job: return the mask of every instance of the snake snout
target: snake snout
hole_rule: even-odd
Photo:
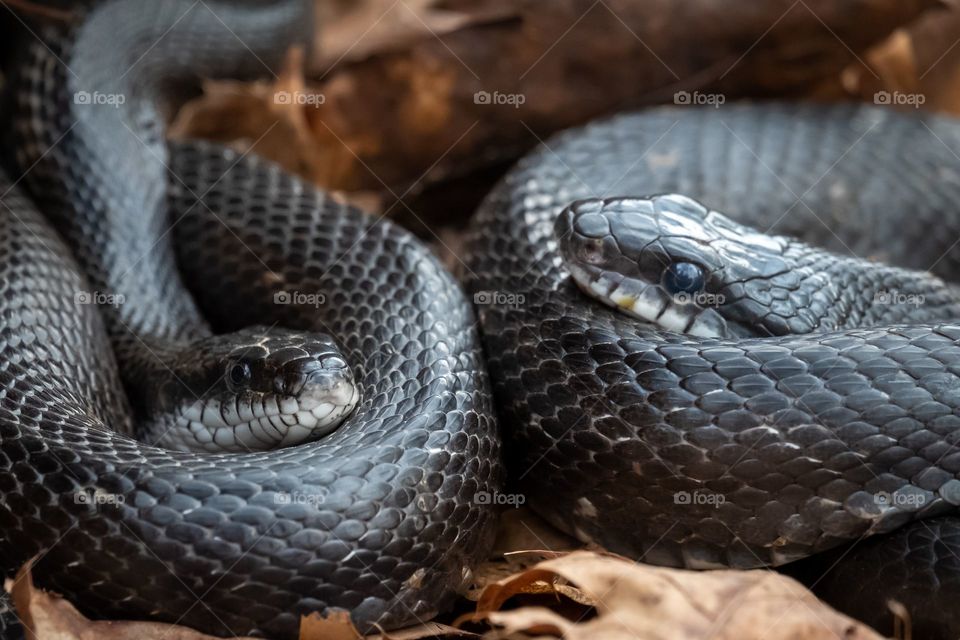
[[[273,389],[281,419],[288,427],[280,443],[284,446],[304,440],[317,438],[331,432],[353,411],[360,399],[360,391],[352,370],[331,337],[321,334],[306,335],[293,333],[284,336],[285,343],[264,358],[264,369],[274,372]]]
[[[562,261],[581,290],[604,303],[664,329],[706,337],[725,337],[810,332],[818,322],[832,327],[837,321],[825,304],[822,318],[801,309],[808,306],[811,294],[829,297],[832,284],[805,265],[816,264],[819,252],[787,238],[768,235],[734,221],[685,196],[670,194],[645,198],[630,197],[584,200],[573,203],[560,215],[555,225]]]
[[[651,197],[626,197],[577,201],[565,209],[555,222],[555,231],[561,256],[574,281],[588,295],[643,320],[655,323],[667,329],[705,336],[723,336],[729,329],[712,302],[717,297],[708,295],[709,287],[717,285],[715,275],[722,268],[710,244],[715,234],[710,226],[708,209],[691,199],[677,194]]]
[[[168,408],[169,418],[151,423],[147,430],[148,439],[173,449],[217,452],[263,450],[287,446],[321,437],[333,431],[352,413],[360,398],[360,391],[352,370],[333,338],[325,334],[257,326],[233,333],[212,336],[190,346],[176,367],[175,383],[158,388],[158,404]]]
[[[298,382],[286,395],[297,399],[300,404],[302,410],[310,410],[324,403],[329,403],[340,407],[355,404],[357,393],[355,381],[352,372],[348,367],[328,368],[324,366],[319,367],[311,367],[303,377],[302,383]]]

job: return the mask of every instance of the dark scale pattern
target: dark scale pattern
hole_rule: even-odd
[[[887,536],[865,540],[852,550],[844,549],[826,555],[819,566],[830,568],[826,575],[817,579],[816,592],[822,597],[842,604],[842,610],[849,615],[874,622],[878,629],[892,635],[895,619],[884,601],[877,597],[877,585],[885,585],[883,596],[903,604],[911,615],[912,638],[960,638],[960,622],[947,607],[960,597],[960,518],[950,516],[921,522],[914,526],[904,527]]]
[[[306,465],[366,477],[370,487],[334,481],[328,493],[363,517],[352,523],[337,517],[335,528],[351,540],[371,526],[363,520],[393,518],[391,510],[377,514],[364,499],[380,499],[410,512],[393,533],[376,531],[366,561],[387,567],[404,578],[388,588],[395,591],[417,571],[435,572],[433,592],[415,603],[426,611],[436,610],[442,586],[461,585],[469,576],[463,572],[490,542],[494,513],[473,498],[477,492],[494,493],[501,479],[498,443],[482,358],[477,346],[472,311],[452,279],[414,237],[386,221],[377,221],[288,176],[273,164],[212,145],[197,143],[172,147],[171,210],[184,213],[173,231],[179,264],[205,315],[223,331],[269,321],[292,327],[325,331],[338,337],[347,359],[357,366],[363,401],[354,415],[312,453]],[[278,293],[320,296],[322,303],[276,304]],[[277,458],[301,459],[303,453],[278,451]],[[360,504],[350,507],[349,490]],[[232,293],[241,289],[248,293],[241,299]]]
[[[694,258],[700,281],[693,291],[708,290],[723,296],[722,317],[739,324],[741,336],[802,334],[842,329],[922,322],[951,321],[960,316],[960,288],[924,271],[913,270],[840,255],[786,236],[769,235],[738,224],[688,198],[672,194],[641,198],[636,197],[580,200],[560,217],[554,233],[564,238],[558,252],[583,268],[592,265],[577,254],[589,248],[594,264],[627,277],[656,280],[666,264],[681,265]],[[611,306],[616,304],[608,294],[603,296]]]
[[[24,173],[24,184],[42,212],[71,246],[94,291],[124,299],[120,306],[103,305],[102,310],[123,377],[137,407],[145,405],[147,382],[164,373],[185,344],[210,332],[190,297],[183,294],[183,283],[175,268],[173,248],[163,240],[172,221],[164,207],[165,168],[168,164],[161,114],[170,88],[205,77],[253,77],[272,73],[290,44],[304,42],[310,28],[309,6],[299,1],[252,3],[258,10],[231,8],[229,3],[193,3],[186,0],[141,4],[125,0],[89,0],[78,4],[76,24],[51,25],[25,43],[21,64],[12,71],[12,143],[17,171]]]
[[[495,511],[474,494],[497,491],[501,478],[498,439],[471,306],[428,249],[403,230],[344,206],[265,163],[208,147],[177,152],[172,171],[186,181],[171,200],[188,210],[166,212],[166,153],[152,102],[170,81],[197,74],[263,73],[262,63],[277,61],[293,36],[311,27],[300,2],[249,3],[107,2],[97,5],[79,26],[45,35],[53,53],[32,44],[17,81],[17,150],[24,169],[36,162],[23,181],[76,250],[78,264],[16,191],[5,194],[0,212],[1,347],[0,370],[0,562],[7,573],[38,552],[44,554],[35,571],[38,584],[64,594],[90,615],[173,621],[224,636],[257,633],[276,638],[296,637],[301,613],[346,608],[362,628],[400,626],[427,618],[448,605],[492,540]],[[363,403],[338,430],[320,441],[279,450],[237,455],[175,453],[128,438],[130,415],[119,380],[145,380],[183,337],[208,331],[182,281],[194,287],[217,328],[256,322],[305,329],[324,326],[340,341],[363,387]],[[106,104],[90,110],[72,100],[79,83],[91,91],[121,91],[128,99],[118,111]],[[273,294],[281,289],[325,294],[320,307],[273,304]],[[126,302],[116,308],[74,304],[78,290],[125,294]],[[184,281],[175,272],[174,234],[184,263]],[[206,194],[196,207],[190,193]]]
[[[576,199],[682,193],[755,228],[796,235],[816,245],[885,258],[896,264],[956,275],[956,253],[936,261],[960,236],[953,210],[960,197],[956,121],[927,115],[903,115],[869,106],[770,105],[714,109],[666,108],[616,117],[559,135],[519,163],[487,198],[474,221],[466,276],[471,292],[492,291],[523,296],[521,304],[506,296],[477,306],[495,393],[504,423],[511,475],[519,480],[530,504],[552,522],[582,539],[649,562],[691,567],[780,565],[864,536],[888,532],[914,520],[952,512],[960,501],[960,368],[960,326],[953,324],[902,326],[739,340],[701,340],[655,330],[587,298],[574,286],[561,263],[551,229],[561,210]],[[852,282],[840,292],[849,303],[863,293]],[[883,584],[873,584],[876,606],[883,607]],[[923,322],[922,307],[903,320]],[[956,616],[955,607],[942,603],[943,615]]]

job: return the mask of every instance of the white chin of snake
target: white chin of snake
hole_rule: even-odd
[[[625,277],[618,273],[605,271],[597,275],[572,267],[570,273],[580,289],[592,297],[608,305],[646,322],[652,323],[666,330],[707,338],[721,338],[727,333],[726,321],[715,309],[702,308],[691,302],[683,302],[666,294],[660,286]]]
[[[182,412],[175,426],[164,434],[158,444],[174,450],[189,451],[207,451],[213,453],[238,453],[268,450],[292,445],[322,437],[335,430],[356,405],[360,391],[351,386],[345,393],[324,399],[307,397],[299,399],[285,398],[278,403],[275,398],[266,399],[262,404],[245,402],[219,403],[213,400],[193,404]]]

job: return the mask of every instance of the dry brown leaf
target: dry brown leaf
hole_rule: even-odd
[[[399,630],[387,632],[383,632],[374,636],[367,636],[367,640],[373,640],[377,639],[388,640],[419,640],[429,638],[447,637],[462,638],[480,638],[478,634],[470,632],[447,625],[431,622],[427,622],[414,626]]]
[[[316,612],[301,618],[301,622],[299,640],[420,640],[428,638],[453,637],[464,638],[477,638],[477,634],[439,623],[428,622],[389,632],[383,631],[363,637],[355,627],[346,611],[334,611],[325,617]]]
[[[280,164],[286,170],[331,190],[337,198],[373,213],[382,212],[384,204],[382,193],[369,190],[342,191],[342,186],[355,184],[352,177],[357,171],[358,157],[351,152],[351,148],[324,133],[314,131],[314,112],[323,108],[326,97],[305,85],[303,70],[305,53],[302,47],[292,47],[288,53],[282,70],[274,83],[262,82],[204,81],[202,96],[183,105],[168,128],[169,137],[176,140],[199,138],[218,141],[244,153],[253,151]]]
[[[794,580],[771,571],[713,571],[701,572],[646,566],[615,556],[585,551],[577,551],[539,564],[524,572],[490,585],[485,589],[470,620],[485,620],[507,633],[551,634],[571,640],[620,639],[643,640],[711,638],[715,640],[773,640],[777,638],[812,640],[880,640],[881,636],[865,626],[833,610]],[[530,606],[501,612],[500,607],[512,596],[541,589],[541,585],[563,585],[577,590],[596,607],[597,616],[584,621],[571,620],[550,609]]]
[[[274,83],[261,82],[205,81],[203,96],[189,102],[180,109],[167,132],[173,140],[200,137],[219,141],[245,153],[252,150],[277,162],[287,170],[320,184],[329,185],[336,183],[336,177],[328,173],[340,158],[331,157],[315,140],[308,123],[307,110],[318,108],[325,97],[305,87],[303,74],[304,52],[302,47],[292,47],[287,55],[283,69]]]
[[[299,640],[420,640],[430,638],[450,637],[465,638],[478,638],[477,634],[439,623],[427,622],[393,631],[383,631],[363,637],[355,627],[346,611],[334,611],[325,617],[316,612],[301,618],[301,622]]]
[[[830,639],[879,640],[879,635],[827,607],[794,580],[769,571],[726,571],[696,572],[643,566],[617,556],[581,551],[565,554],[549,551],[527,551],[509,555],[554,556],[536,566],[486,586],[474,613],[466,617],[473,621],[485,620],[498,628],[486,635],[492,638],[516,633],[557,635],[571,640],[603,638],[658,639],[667,637],[691,640],[708,637],[720,640]],[[91,621],[78,612],[67,600],[34,587],[28,563],[5,585],[27,630],[27,640],[120,640],[124,638],[182,640],[213,640],[208,636],[184,627],[160,623],[124,621]],[[363,636],[355,628],[346,612],[336,610],[325,617],[318,614],[302,617],[300,640],[411,640],[446,637],[479,637],[474,633],[432,622],[396,631]],[[554,594],[596,609],[598,615],[583,622],[566,617],[556,610],[535,606],[499,611],[508,598],[521,594]]]
[[[864,100],[871,101],[876,93],[882,91],[911,93],[917,91],[919,82],[913,36],[908,29],[899,29],[884,41],[867,52],[861,61],[856,61],[841,72],[840,81],[845,91],[857,95]]]
[[[876,0],[863,9],[855,0],[813,0],[800,6],[788,0],[744,4],[742,11],[728,12],[711,0],[700,0],[689,6],[666,0],[644,3],[618,0],[600,5],[587,0],[558,3],[505,0],[411,0],[397,4],[389,0],[319,1],[317,50],[322,60],[312,88],[303,85],[302,52],[293,57],[276,86],[259,82],[243,88],[234,83],[207,83],[207,94],[187,106],[177,119],[177,132],[250,148],[325,188],[350,192],[360,191],[415,195],[427,186],[493,167],[512,159],[550,133],[612,111],[671,101],[676,90],[721,92],[729,101],[739,96],[798,93],[838,74],[852,56],[929,9],[937,0]],[[274,105],[273,94],[281,87],[295,87],[316,104]],[[470,203],[453,208],[456,212],[472,210]]]
[[[301,617],[299,640],[363,640],[363,636],[358,632],[351,620],[348,611],[332,611],[326,617],[316,612]]]
[[[485,589],[490,585],[524,572],[546,559],[561,557],[567,554],[544,550],[527,550],[508,553],[499,558],[492,559],[483,563],[475,570],[473,583],[463,596],[475,603],[480,600]],[[524,585],[520,593],[529,594],[560,594],[579,604],[591,607],[595,604],[593,600],[574,587],[564,584],[558,584],[547,581],[537,581]]]
[[[344,191],[339,187],[350,182],[358,160],[347,147],[338,142],[323,144],[311,128],[309,113],[321,107],[324,97],[305,86],[303,71],[303,49],[295,46],[288,53],[284,68],[274,83],[259,82],[209,81],[204,82],[202,96],[183,105],[168,129],[169,137],[176,140],[201,138],[218,141],[242,153],[253,152],[276,162],[288,171],[329,189],[333,197],[372,213],[381,213],[384,206],[383,193],[369,190]],[[278,101],[278,95],[302,97]]]
[[[474,570],[472,584],[464,595],[468,600],[477,601],[486,586],[523,571],[548,558],[556,557],[558,553],[583,548],[584,544],[555,528],[527,507],[507,509],[501,514],[495,543],[489,559]],[[451,246],[463,241],[462,233],[441,231],[441,238],[445,238],[444,233],[449,233]],[[578,597],[571,596],[576,602]],[[455,267],[452,260],[450,266]]]
[[[906,109],[921,107],[927,110],[960,113],[960,48],[957,44],[960,33],[960,5],[952,1],[924,14],[914,22],[894,31],[888,38],[868,50],[842,72],[837,82],[827,82],[817,93],[823,97],[836,98],[838,88],[845,95],[869,102],[876,101],[877,92],[899,93],[917,97],[904,100],[900,107]]]
[[[578,638],[576,624],[563,616],[545,607],[527,607],[507,612],[491,612],[488,617],[489,622],[501,628],[502,635],[509,637],[522,634],[543,635],[547,635],[565,638]]]
[[[674,100],[675,91],[721,92],[728,101],[740,96],[798,93],[827,77],[835,77],[851,57],[934,4],[936,0],[858,3],[821,0],[799,4],[788,1],[740,4],[735,12],[710,0],[690,4],[661,0],[641,3],[619,0],[598,4],[588,0],[553,3],[507,0],[419,2],[412,8],[379,1],[362,2],[360,12],[367,24],[346,31],[360,34],[358,48],[373,41],[370,33],[403,16],[438,10],[468,15],[457,28],[444,32],[423,28],[428,19],[414,20],[416,37],[371,45],[359,58],[345,57],[317,81],[327,99],[324,108],[308,112],[319,145],[344,145],[355,156],[338,189],[375,189],[385,184],[396,191],[412,185],[438,183],[513,158],[554,131],[615,111]],[[326,29],[336,32],[339,20],[334,16]]]
[[[168,129],[168,135],[173,139],[200,137],[220,141],[242,152],[253,150],[276,161],[289,171],[312,178],[316,149],[314,144],[303,147],[305,118],[302,112],[306,105],[301,102],[278,103],[276,96],[283,92],[292,96],[294,92],[303,90],[302,70],[295,65],[302,65],[303,50],[295,46],[288,54],[285,66],[275,83],[262,82],[208,81],[204,83],[202,98],[188,102],[180,110]]]

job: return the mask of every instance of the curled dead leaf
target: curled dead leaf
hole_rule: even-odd
[[[347,611],[333,611],[325,616],[315,612],[301,618],[299,640],[363,640],[363,636],[355,628]]]
[[[443,624],[431,622],[426,622],[421,624],[403,629],[389,632],[382,632],[375,636],[368,636],[366,640],[374,640],[374,638],[382,640],[420,640],[430,638],[481,638],[478,634],[467,631]]]
[[[552,526],[527,507],[508,509],[501,514],[497,536],[491,556],[474,570],[472,584],[464,595],[467,599],[476,602],[487,585],[524,571],[547,558],[557,557],[558,553],[583,548],[583,543],[565,534]],[[579,601],[575,595],[565,594],[575,601]],[[450,240],[452,246],[454,241],[463,239],[455,238]]]
[[[351,166],[353,161],[341,156],[346,151],[339,145],[319,145],[310,127],[308,114],[322,106],[325,96],[306,86],[303,71],[305,53],[303,47],[295,46],[288,51],[283,67],[274,82],[259,81],[246,83],[226,80],[205,81],[202,97],[186,103],[178,112],[167,132],[172,139],[205,138],[224,143],[243,153],[253,151],[276,162],[289,171],[321,185],[334,187],[340,183],[344,165]]]
[[[578,551],[536,564],[530,569],[487,586],[480,597],[475,614],[463,617],[459,622],[485,620],[507,633],[547,634],[572,640],[617,639],[658,639],[666,637],[688,639],[771,640],[775,638],[814,640],[878,640],[882,637],[865,626],[831,609],[793,579],[767,570],[739,571],[727,570],[701,572],[645,566],[620,557],[585,551]],[[501,610],[506,601],[517,594],[541,591],[544,585],[559,593],[575,591],[595,606],[596,616],[581,620],[570,619],[551,609],[536,607]]]

